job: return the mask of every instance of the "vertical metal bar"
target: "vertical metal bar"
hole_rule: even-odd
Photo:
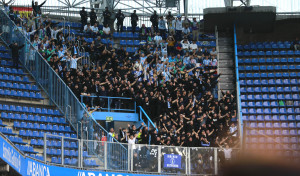
[[[44,154],[43,152],[44,156],[44,161],[47,162],[47,141],[46,143],[47,139],[47,136],[46,135],[48,134],[44,133]]]
[[[134,144],[127,144],[130,145],[131,153],[131,170],[129,171],[133,171],[133,149],[132,145]]]
[[[110,112],[110,97],[108,97],[108,112]]]
[[[184,148],[186,156],[185,159],[186,168],[185,166],[186,169],[185,170],[186,175],[190,174],[187,172],[189,171],[188,167],[189,169],[188,160],[189,162],[188,158],[189,156],[187,151],[187,147],[185,148]]]
[[[80,152],[78,158],[78,167],[83,168],[83,155],[82,157],[83,153],[82,151],[83,149],[83,140],[81,139],[80,141],[78,138],[78,142],[80,145],[78,146],[80,146],[79,150]]]
[[[136,101],[134,101],[134,111],[136,114]]]
[[[104,142],[104,170],[107,170],[107,160],[108,162],[107,158],[108,154],[107,156],[107,142]]]
[[[64,165],[64,136],[62,136],[61,139],[61,155],[62,161],[62,165]]]
[[[218,153],[218,151],[217,153],[218,148],[214,148],[214,164],[215,170],[214,168],[215,172],[215,175],[219,174],[218,173],[218,157],[217,159],[218,155],[217,157]]]
[[[129,168],[131,168],[130,165],[132,161],[131,158],[131,145],[128,144],[128,147],[127,154],[128,152],[127,156],[128,154],[127,158],[128,162],[127,161],[128,169],[126,170],[131,171],[133,171]]]
[[[188,152],[187,154],[188,156],[188,165],[189,163],[188,168],[188,173],[190,176],[191,172],[191,158],[190,147],[187,148]]]
[[[161,146],[158,146],[158,173],[161,173],[161,156],[162,158],[161,153]]]

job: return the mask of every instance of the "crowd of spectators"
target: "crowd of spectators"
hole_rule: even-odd
[[[218,102],[216,87],[220,76],[217,72],[217,52],[214,47],[211,51],[207,48],[198,47],[196,42],[199,38],[199,21],[186,19],[181,20],[181,16],[174,17],[170,12],[165,18],[156,14],[151,17],[152,26],[150,31],[143,25],[140,30],[140,35],[146,39],[146,43],[141,44],[138,50],[134,53],[128,53],[124,47],[115,48],[110,44],[102,44],[100,35],[91,33],[99,30],[94,30],[97,26],[97,17],[91,16],[91,24],[87,23],[85,19],[81,19],[83,32],[91,29],[90,34],[96,38],[89,44],[81,37],[71,39],[64,35],[63,28],[58,29],[57,24],[47,17],[43,17],[39,8],[34,8],[37,12],[27,16],[18,16],[10,7],[9,16],[18,25],[17,29],[26,35],[43,57],[72,90],[79,99],[84,95],[84,102],[91,110],[94,106],[105,107],[107,102],[100,98],[90,98],[91,95],[121,97],[130,97],[131,101],[136,101],[137,106],[142,106],[159,130],[149,129],[143,125],[138,128],[134,126],[128,126],[128,129],[120,129],[119,134],[110,128],[110,135],[114,137],[121,142],[128,143],[137,143],[163,145],[186,146],[192,147],[197,146],[217,146],[225,143],[233,145],[237,130],[231,119],[236,118],[236,104],[234,93],[224,92],[222,97]],[[77,62],[83,58],[78,56],[83,47],[90,55],[93,64],[90,68],[87,64],[78,67]],[[121,108],[131,108],[129,103],[121,103],[117,101],[113,101],[114,106]],[[103,13],[105,25],[108,27],[110,13],[107,8]],[[136,27],[138,19],[135,11],[131,16],[132,28]],[[118,30],[122,30],[123,23],[118,19],[119,15],[124,21],[124,16],[120,10],[117,20]],[[34,51],[32,47],[26,47],[27,52]],[[80,13],[87,17],[85,12]],[[167,52],[163,51],[164,46]]]

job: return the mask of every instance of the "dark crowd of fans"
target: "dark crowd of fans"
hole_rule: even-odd
[[[236,117],[236,103],[234,93],[222,92],[222,98],[217,101],[217,84],[220,76],[217,72],[218,61],[216,48],[211,49],[198,47],[196,43],[200,34],[200,22],[195,19],[191,21],[186,17],[183,21],[180,16],[174,17],[170,12],[166,17],[160,16],[155,12],[150,19],[152,25],[150,30],[143,25],[139,31],[135,31],[137,25],[138,17],[134,11],[131,15],[132,32],[138,32],[146,42],[141,44],[137,51],[129,54],[124,46],[116,48],[109,44],[102,43],[101,36],[111,34],[104,31],[100,32],[97,27],[97,16],[93,9],[90,13],[90,23],[87,22],[88,15],[84,9],[80,12],[82,25],[81,32],[96,39],[88,44],[83,37],[71,38],[65,35],[62,28],[58,30],[57,25],[49,17],[43,18],[40,9],[41,5],[33,4],[34,13],[28,17],[18,15],[11,7],[8,13],[10,17],[18,26],[17,30],[23,32],[50,65],[72,90],[80,100],[83,95],[83,101],[89,109],[108,106],[106,100],[99,98],[91,98],[91,96],[131,97],[127,104],[116,100],[112,102],[112,106],[125,109],[132,108],[132,102],[136,101],[137,107],[141,105],[159,130],[149,129],[143,125],[139,127],[129,125],[127,129],[119,129],[119,133],[111,128],[109,134],[121,142],[134,144],[135,143],[160,145],[186,146],[190,147],[199,146],[218,146],[226,143],[233,146],[237,131],[237,126],[230,120]],[[91,66],[78,62],[83,59],[79,54],[83,50],[89,53],[92,62]],[[120,11],[116,14],[118,31],[122,31],[125,15]],[[103,14],[104,19],[103,24],[107,28],[113,22],[110,20],[111,12],[106,8]],[[29,62],[35,53],[32,47],[25,46]]]

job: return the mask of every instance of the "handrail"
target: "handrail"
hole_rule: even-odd
[[[66,96],[65,99],[69,98],[73,98],[76,102],[68,102],[74,104],[74,108],[73,108],[76,115],[76,123],[83,115],[84,114],[88,114],[89,117],[95,125],[90,126],[94,129],[93,127],[98,127],[108,135],[109,134],[94,118],[80,102],[77,97],[76,97],[72,91],[65,83],[61,78],[53,69],[49,64],[38,51],[32,44],[29,40],[22,32],[18,31],[23,38],[30,44],[35,51],[37,57],[36,58],[36,62],[38,60],[44,64],[47,68],[49,72],[48,71],[47,78],[45,78],[49,80],[52,79],[57,80],[57,83],[61,83],[64,88],[65,92],[66,95],[62,95],[62,96]],[[25,69],[27,70],[40,86],[47,95],[49,98],[56,106],[61,112],[65,113],[64,111],[64,107],[68,105],[67,103],[62,104],[62,100],[60,100],[54,101],[58,99],[58,95],[56,96],[51,94],[52,89],[47,90],[43,85],[43,80],[39,79],[38,78],[36,73],[32,73],[30,69],[31,68],[27,68],[26,64],[23,64]],[[14,23],[2,9],[0,9],[7,19],[7,21],[11,23],[13,26],[13,28],[17,28],[16,24]],[[70,124],[75,130],[76,128],[72,123],[70,120]],[[128,150],[121,143],[119,144],[124,148],[122,149]],[[118,143],[119,143],[114,137],[113,140],[114,141]],[[57,104],[61,102],[61,106],[60,108],[59,104]],[[52,73],[54,77],[50,77]],[[69,93],[71,97],[67,94],[67,92]],[[82,114],[80,113],[78,112],[82,112]]]
[[[141,113],[141,112],[145,115],[148,121],[147,123],[148,125],[147,124],[148,128],[150,127],[149,122],[156,130],[157,132],[158,130],[155,125],[147,114],[141,106],[137,106],[140,108],[140,115]],[[143,121],[141,114],[140,116],[140,120],[144,122],[144,119]]]
[[[241,104],[240,87],[239,77],[238,62],[237,45],[236,27],[235,23],[234,25],[234,46],[235,62],[236,80],[236,85],[237,93],[236,98],[237,96],[237,115],[239,127],[240,144],[242,147],[243,143],[243,124],[244,126],[243,121],[241,108]]]

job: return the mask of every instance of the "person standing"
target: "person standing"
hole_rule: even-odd
[[[46,0],[41,4],[39,6],[37,1],[35,2],[32,0],[32,7],[34,16],[37,16],[40,11],[41,13],[41,7],[45,4],[47,0]]]
[[[111,13],[108,9],[108,7],[105,7],[105,11],[103,11],[103,15],[104,21],[103,22],[103,26],[107,26],[105,25],[109,24],[110,19],[111,15]]]
[[[138,19],[139,21],[137,14],[136,15],[136,10],[133,11],[135,12],[131,14],[131,21],[132,29],[132,33],[135,33],[135,30],[137,25]]]
[[[192,32],[193,40],[194,40],[198,41],[199,39],[199,24],[196,20],[196,18],[193,18],[193,21],[191,23],[192,28]]]
[[[82,7],[82,10],[80,11],[81,21],[81,32],[83,32],[84,27],[87,23],[87,12],[85,11],[85,7]]]
[[[152,22],[152,26],[153,26],[156,33],[158,32],[158,16],[156,11],[155,10],[153,15],[151,15],[150,20]]]
[[[95,24],[97,20],[97,16],[95,10],[94,12],[94,8],[92,8],[90,14],[90,22],[93,27],[94,25]]]
[[[121,11],[120,9],[116,15],[117,23],[117,32],[121,32],[119,31],[123,32],[123,22],[125,18],[125,16]]]
[[[182,16],[178,15],[176,20],[175,23],[176,40],[181,40],[182,36],[181,37],[182,33],[182,22],[181,17]]]
[[[163,20],[163,16],[160,16],[159,25],[158,26],[159,32],[164,40],[166,39],[166,34],[165,36],[166,30],[166,23],[164,19]]]
[[[17,70],[18,68],[18,64],[19,54],[19,50],[23,48],[25,46],[23,45],[19,46],[17,42],[13,42],[15,43],[9,45],[9,48],[10,46],[12,53],[13,65]]]

